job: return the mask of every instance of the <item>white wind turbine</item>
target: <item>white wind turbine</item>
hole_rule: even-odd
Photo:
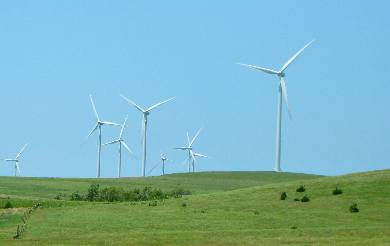
[[[15,168],[14,175],[16,178],[18,172],[19,173],[20,173],[19,162],[21,160],[19,160],[22,153],[24,151],[28,144],[25,144],[16,156],[15,158],[11,159],[4,159],[5,161],[10,162],[14,162],[14,170]]]
[[[152,172],[155,168],[161,164],[162,164],[162,175],[165,175],[165,163],[168,159],[164,153],[160,153],[160,158],[162,162],[160,163],[159,163],[152,168],[149,172],[149,174],[152,173]]]
[[[143,148],[142,169],[142,176],[145,176],[146,162],[146,155],[147,151],[146,150],[147,124],[148,114],[149,116],[151,110],[174,99],[174,97],[168,99],[158,103],[146,109],[143,108],[139,106],[135,103],[129,99],[122,95],[120,96],[130,104],[140,111],[143,115],[143,137],[142,142]]]
[[[291,117],[291,113],[289,108],[287,90],[285,82],[285,71],[290,64],[295,61],[296,58],[311,44],[316,40],[313,40],[308,43],[287,61],[282,67],[279,71],[267,68],[251,65],[239,63],[237,64],[244,66],[277,76],[279,80],[278,106],[277,118],[276,135],[276,148],[275,169],[276,173],[281,171],[280,165],[281,153],[281,129],[282,107],[282,94],[285,100],[287,110],[290,117]]]
[[[101,121],[97,112],[92,96],[90,94],[90,99],[92,106],[94,112],[97,120],[95,125],[88,135],[87,138],[95,131],[98,129],[99,131],[98,149],[97,158],[97,178],[100,178],[100,168],[101,156],[102,138],[102,134],[101,127],[104,125],[109,125],[120,126],[119,124],[108,121]]]
[[[188,151],[188,171],[190,174],[191,170],[191,166],[192,164],[193,172],[195,172],[195,170],[196,156],[201,157],[207,157],[207,156],[193,151],[193,145],[195,141],[199,135],[202,129],[199,129],[198,131],[191,141],[190,140],[188,132],[187,133],[187,146],[181,147],[177,147],[173,149],[186,150]]]
[[[125,129],[126,124],[128,117],[127,115],[123,124],[120,131],[119,137],[118,139],[104,144],[105,145],[118,143],[119,145],[119,157],[118,174],[118,178],[122,177],[121,176],[122,162],[122,144],[123,146],[131,155],[132,153],[132,151],[131,150],[125,142],[122,137],[124,129]]]

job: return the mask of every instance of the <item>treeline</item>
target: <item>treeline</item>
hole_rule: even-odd
[[[165,192],[157,188],[145,187],[141,189],[137,188],[130,190],[126,190],[121,187],[112,186],[103,188],[101,188],[99,184],[91,184],[86,194],[81,194],[77,191],[72,193],[69,200],[76,201],[99,201],[108,202],[131,201],[141,201],[160,200],[172,198],[178,198],[184,195],[189,195],[192,193],[181,188],[177,188],[169,192]],[[58,199],[58,196],[55,197]]]

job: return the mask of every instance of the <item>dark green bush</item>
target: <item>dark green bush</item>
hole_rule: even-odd
[[[305,190],[306,190],[304,185],[300,185],[296,190],[296,192],[305,192]]]
[[[54,198],[54,199],[59,200],[61,200],[62,195],[61,194],[57,194]]]
[[[294,198],[294,201],[300,201],[300,199],[298,198]]]
[[[86,200],[91,201],[96,201],[98,199],[99,195],[99,184],[92,184],[88,189],[88,194],[87,192]]]
[[[287,196],[287,193],[285,192],[281,192],[280,196],[280,200],[286,200]]]
[[[119,201],[123,201],[123,196],[124,194],[123,189],[115,187],[109,187],[102,189],[100,192],[99,200],[103,201],[114,202]]]
[[[306,195],[305,195],[301,198],[301,202],[309,202],[310,200],[308,196]]]
[[[332,191],[333,196],[334,195],[338,195],[343,193],[343,191],[337,187]]]
[[[356,203],[354,203],[349,207],[349,211],[352,213],[356,213],[359,212],[359,209]]]
[[[176,198],[180,198],[184,195],[191,195],[192,193],[190,191],[186,190],[182,189],[184,188],[178,187],[180,188],[176,188],[169,193],[169,196],[172,197]]]
[[[139,199],[138,194],[140,194],[134,191],[124,191],[123,194],[123,200],[128,201],[138,201]]]
[[[112,186],[100,189],[99,184],[93,184],[89,186],[88,192],[85,196],[81,195],[77,192],[72,193],[69,200],[73,200],[100,201],[112,202],[121,201],[130,201],[134,202],[143,201],[162,200],[167,199],[173,197],[179,197],[183,194],[191,194],[191,191],[186,191],[182,189],[176,189],[169,192],[165,192],[160,189],[156,188],[152,189],[151,187],[144,187],[142,190],[138,188],[131,190],[125,190],[120,187]]]
[[[187,205],[184,201],[181,206],[184,208],[188,207],[187,206]]]
[[[80,201],[84,200],[84,198],[81,194],[80,195],[78,191],[74,192],[71,194],[70,200],[76,201]]]
[[[158,204],[157,200],[153,200],[155,201],[149,202],[148,206],[157,206]]]
[[[7,201],[4,206],[4,209],[13,208],[13,206],[11,202],[9,201]]]

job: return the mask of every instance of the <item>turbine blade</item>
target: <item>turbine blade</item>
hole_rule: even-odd
[[[239,65],[247,67],[254,69],[256,69],[264,72],[270,74],[278,74],[278,72],[274,70],[270,69],[257,66],[253,65],[246,64],[240,63],[236,63]]]
[[[121,140],[113,140],[115,141],[108,142],[103,144],[103,146],[111,144],[114,144],[120,141]]]
[[[282,77],[280,77],[280,83],[282,91],[282,93],[284,97],[289,117],[291,118],[291,114],[288,101],[288,97],[287,90],[284,78]]]
[[[161,102],[158,103],[148,108],[146,111],[150,111],[155,108],[172,100],[176,98],[175,97],[171,97],[173,98],[170,98]]]
[[[25,144],[17,155],[16,155],[15,159],[18,159],[23,152],[27,146],[29,144]]]
[[[139,106],[135,103],[126,97],[122,95],[119,95],[130,104],[137,108],[137,109],[143,113],[146,111],[141,107]]]
[[[92,105],[93,110],[98,121],[99,121],[99,116],[96,109],[95,104],[93,100],[92,95],[88,95],[90,96],[90,100]]]
[[[128,116],[127,114],[124,122],[122,125],[120,133],[119,138],[121,138],[123,133],[124,129],[125,128],[128,117]]]
[[[149,176],[155,168],[161,164],[159,163],[153,167],[148,173]]]
[[[123,141],[122,142],[123,146],[125,147],[130,154],[134,154],[133,153],[126,143]]]
[[[90,132],[87,137],[87,138],[90,137],[91,134],[97,129],[99,124],[96,124]]]
[[[188,163],[188,158],[189,160],[188,156],[186,159],[185,157],[185,161],[184,159],[180,164],[181,165],[187,165]]]
[[[199,135],[202,130],[202,128],[200,128],[190,143],[189,147],[190,146],[192,146],[192,145],[196,139]]]
[[[197,163],[197,162],[193,151],[191,150],[190,149],[190,153],[193,160],[196,165]]]
[[[208,156],[203,154],[197,153],[194,152],[194,155],[198,157],[201,157],[208,158]]]
[[[189,133],[188,132],[186,133],[187,139],[187,143],[190,148],[190,142]]]
[[[100,123],[107,125],[121,126],[122,125],[113,122],[107,121],[103,121]]]
[[[175,147],[174,149],[187,150],[189,148],[187,147]]]
[[[281,69],[280,72],[283,72],[292,62],[296,60],[296,59],[308,46],[312,44],[315,40],[314,39],[308,43],[302,48],[286,62]]]

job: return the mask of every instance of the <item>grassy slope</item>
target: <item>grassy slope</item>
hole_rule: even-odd
[[[206,193],[231,190],[235,189],[288,181],[300,179],[309,179],[318,177],[320,176],[314,175],[291,173],[259,172],[206,172],[202,173],[182,174],[173,174],[161,176],[142,178],[101,179],[72,179],[46,178],[0,177],[0,195],[10,195],[14,197],[33,198],[47,198],[51,199],[60,193],[70,194],[75,191],[86,192],[90,184],[94,183],[98,183],[104,186],[120,186],[129,188],[150,186],[168,190],[178,187],[182,187],[187,190],[189,190],[194,194]]]
[[[294,244],[303,245],[323,244],[356,245],[390,244],[390,170],[386,170],[335,177],[327,177],[297,181],[290,181],[240,189],[224,192],[202,194],[164,201],[154,208],[140,202],[133,206],[127,203],[108,204],[92,203],[82,206],[51,208],[44,208],[31,217],[28,231],[23,240],[17,242],[10,240],[6,243],[40,244],[97,244],[148,245],[258,245],[262,243],[266,245]],[[313,199],[308,203],[294,202],[293,198],[303,196],[294,191],[299,184],[305,184],[307,188],[306,193]],[[353,202],[358,202],[361,212],[354,214],[348,213],[348,207]],[[344,194],[337,196],[330,195],[336,185],[344,190]],[[287,191],[289,196],[285,202],[278,199],[280,191]],[[298,229],[290,229],[294,225]],[[183,207],[184,202],[187,206]]]

